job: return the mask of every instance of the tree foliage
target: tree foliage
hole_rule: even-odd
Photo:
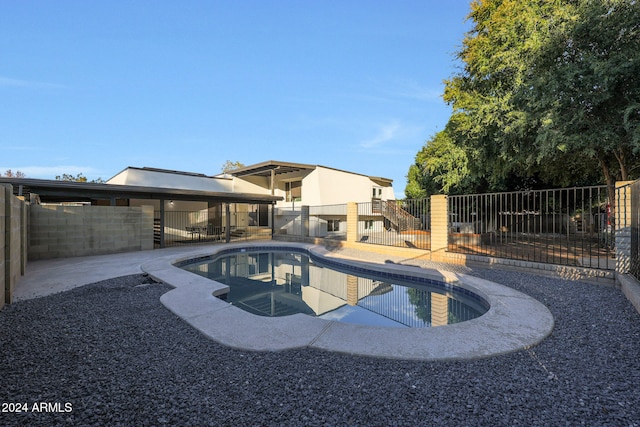
[[[454,144],[446,130],[437,133],[432,137],[416,156],[415,164],[411,166],[408,177],[408,183],[405,193],[408,198],[422,198],[429,194],[440,193],[454,194],[463,192],[469,187],[470,179],[467,156],[464,150]]]
[[[233,170],[241,168],[245,166],[244,164],[239,161],[232,161],[228,160],[223,164],[221,169],[223,173],[227,173]]]
[[[499,191],[531,186],[562,186],[591,184],[635,177],[640,160],[640,6],[636,0],[474,0],[469,16],[474,26],[465,37],[458,56],[463,65],[461,71],[445,82],[444,99],[453,109],[445,131],[449,148],[437,149],[443,142],[432,138],[418,154],[409,174],[412,193],[420,193],[415,189],[421,178],[426,186],[436,183],[439,191],[454,193],[462,182],[468,188]],[[420,171],[424,174],[412,182]]]
[[[568,25],[555,28],[549,41],[539,53],[535,65],[530,74],[527,87],[523,88],[516,101],[529,115],[530,121],[539,124],[535,142],[536,151],[542,156],[558,153],[572,153],[596,161],[600,167],[605,181],[610,184],[619,179],[629,180],[631,169],[637,164],[640,147],[640,139],[637,132],[640,110],[640,4],[631,0],[606,1],[582,1],[576,9],[576,15]]]
[[[101,178],[99,178],[89,181],[88,180],[82,173],[78,173],[77,175],[68,174],[64,173],[64,174],[56,176],[55,179],[59,181],[78,182],[104,183],[104,180]]]
[[[5,171],[4,175],[0,175],[1,176],[7,177],[10,178],[25,178],[26,176],[26,174],[18,170],[15,172],[14,172],[10,169],[9,169]]]

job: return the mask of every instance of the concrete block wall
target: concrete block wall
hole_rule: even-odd
[[[0,309],[5,305],[5,278],[6,264],[5,260],[6,248],[5,239],[6,233],[6,193],[4,185],[0,185]]]
[[[13,189],[11,185],[3,184],[0,189],[0,309],[4,304],[12,302],[16,284],[20,276],[24,274],[27,256],[26,251],[27,207],[24,201],[13,195]]]
[[[96,255],[121,252],[147,250],[153,249],[153,206],[131,207],[103,206],[53,206],[31,205],[30,212],[29,260]]]

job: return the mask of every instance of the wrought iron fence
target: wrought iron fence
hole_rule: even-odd
[[[407,247],[425,249],[430,249],[431,238],[430,233],[430,199],[387,200],[375,199],[370,202],[358,203],[358,242],[390,246]]]
[[[627,212],[627,217],[630,221],[630,248],[629,273],[634,276],[638,280],[640,280],[640,199],[640,179],[630,185],[631,195],[630,203],[631,207],[630,212]],[[627,193],[629,192],[625,191],[621,192],[625,197],[625,202]]]
[[[615,269],[614,255],[615,235],[614,211],[615,193],[613,187],[602,186],[455,196],[448,196],[449,237],[448,250],[452,252],[564,265],[580,266],[602,269]]]

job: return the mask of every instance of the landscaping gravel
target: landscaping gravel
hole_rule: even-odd
[[[556,319],[554,333],[535,348],[485,359],[438,362],[420,362],[359,357],[307,349],[278,352],[248,352],[224,347],[210,340],[163,307],[158,298],[171,288],[140,275],[111,279],[54,295],[8,305],[0,313],[0,410],[0,425],[54,426],[58,425],[159,426],[323,426],[327,425],[366,426],[454,425],[459,426],[576,426],[640,426],[640,316],[617,288],[513,272],[446,266],[451,269],[465,272],[515,288],[545,303]],[[16,414],[17,404],[28,411]]]

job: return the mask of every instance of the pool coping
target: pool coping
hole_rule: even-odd
[[[445,271],[370,262],[337,256],[322,246],[302,243],[269,241],[257,243],[234,243],[191,253],[187,256],[165,256],[144,264],[140,267],[153,278],[175,288],[161,296],[161,302],[172,312],[215,341],[237,349],[260,351],[277,351],[307,347],[355,355],[414,360],[449,360],[483,358],[530,348],[551,334],[554,326],[554,319],[547,307],[531,297],[508,287],[472,276]],[[487,313],[475,319],[456,324],[427,328],[390,328],[352,324],[317,318],[301,314],[283,317],[265,317],[253,315],[216,297],[228,290],[225,285],[176,267],[175,263],[188,259],[212,255],[225,250],[256,247],[297,247],[316,255],[354,267],[365,267],[373,270],[400,273],[412,276],[432,278],[473,291],[489,302],[491,307]]]

